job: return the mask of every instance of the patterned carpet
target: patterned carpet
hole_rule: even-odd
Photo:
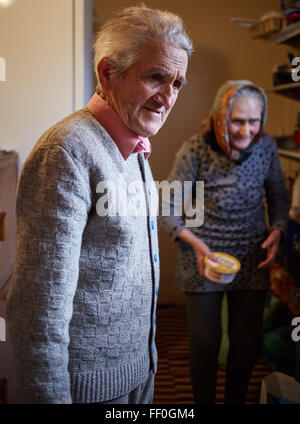
[[[159,305],[157,311],[157,330],[156,341],[159,357],[154,399],[154,404],[193,404],[193,398],[191,384],[189,375],[187,326],[185,308],[178,306],[169,306]],[[253,404],[258,403],[260,394],[261,382],[264,377],[270,373],[270,371],[262,360],[259,360],[254,368],[249,385],[247,399],[247,404]],[[220,365],[218,371],[216,403],[224,403],[224,390],[226,370],[224,365]],[[6,392],[5,381],[0,381],[0,403],[6,403]]]
[[[159,305],[157,312],[157,328],[156,343],[159,357],[154,399],[154,404],[193,404],[193,400],[192,389],[189,375],[187,326],[185,308],[178,306],[169,306]],[[247,399],[246,404],[257,404],[259,400],[262,379],[271,372],[265,363],[260,359],[256,364],[251,377],[248,389]],[[225,366],[219,364],[217,383],[216,403],[224,403],[224,394],[226,370]]]

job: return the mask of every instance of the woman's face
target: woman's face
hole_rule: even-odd
[[[231,147],[237,150],[242,150],[247,148],[258,133],[260,129],[261,123],[261,106],[258,99],[254,97],[250,97],[246,98],[241,98],[236,101],[233,106],[230,118],[229,117],[228,128],[230,143]]]

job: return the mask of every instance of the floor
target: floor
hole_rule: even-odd
[[[154,404],[194,404],[191,385],[189,374],[187,325],[186,321],[185,308],[180,306],[159,305],[157,312],[157,330],[156,341],[159,357],[154,399]],[[255,365],[249,385],[247,399],[247,404],[254,404],[259,402],[261,383],[262,379],[271,372],[265,363],[261,359]],[[224,387],[226,372],[225,366],[220,365],[218,371],[216,403],[224,403]],[[6,403],[6,399],[7,395],[5,381],[0,379],[0,403]]]
[[[159,357],[154,400],[154,404],[194,404],[189,374],[188,355],[188,346],[187,327],[185,311],[184,307],[178,306],[160,305],[157,310],[157,328],[156,343]],[[259,399],[262,379],[271,372],[265,363],[260,359],[256,364],[250,379],[246,404],[253,404],[259,403]],[[220,365],[218,371],[216,403],[224,403],[224,390],[226,371],[225,365]]]

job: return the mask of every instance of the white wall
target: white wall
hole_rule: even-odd
[[[78,109],[85,106],[93,90],[92,50],[93,24],[93,0],[15,0],[11,7],[0,9],[0,56],[6,59],[6,82],[0,82],[0,150],[15,150],[19,155],[19,171],[40,135],[60,119]],[[7,333],[7,341],[0,341],[0,378],[8,379],[8,402],[13,404],[15,399],[11,358],[11,344]],[[6,301],[0,300],[0,317],[5,317]]]
[[[85,106],[88,97],[92,90],[92,67],[87,64],[91,59],[91,45],[85,48],[86,41],[91,44],[92,22],[92,0],[15,0],[12,6],[7,8],[0,8],[0,57],[6,58],[6,82],[0,82],[0,149],[14,150],[19,153],[21,166],[37,140],[43,132],[56,122],[76,109]],[[85,19],[88,15],[90,20]]]
[[[74,4],[74,84],[74,111],[86,106],[94,90],[93,51],[94,23],[94,15],[93,0],[73,0]]]

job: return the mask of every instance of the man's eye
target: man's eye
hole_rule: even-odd
[[[161,77],[162,76],[158,74],[154,74],[150,76],[151,79],[155,81],[159,81]]]
[[[174,87],[178,90],[180,90],[182,86],[181,82],[178,80],[176,80],[173,84]]]

